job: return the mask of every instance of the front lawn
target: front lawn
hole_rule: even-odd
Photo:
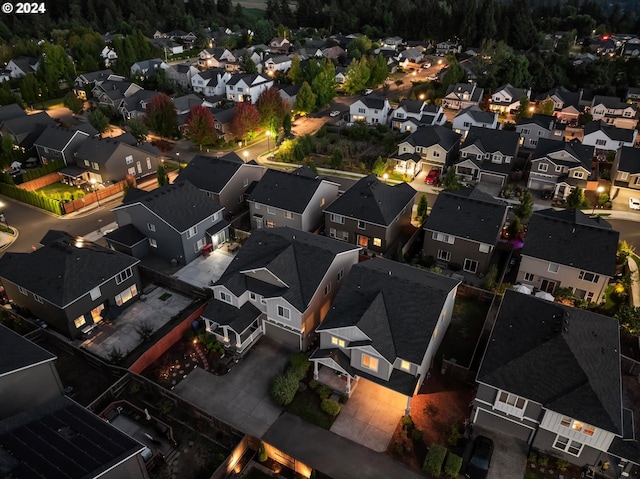
[[[473,298],[457,296],[455,300],[451,323],[446,333],[440,348],[440,353],[442,357],[448,360],[455,359],[458,364],[467,367],[470,365],[475,347],[482,331],[483,325],[490,307],[490,302],[483,302]]]

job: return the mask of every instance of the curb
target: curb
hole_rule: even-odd
[[[0,253],[2,253],[5,251],[18,239],[19,235],[19,231],[17,228],[13,227],[9,227],[10,229],[14,231],[15,234],[10,236],[12,236],[12,240],[9,242],[0,247]]]

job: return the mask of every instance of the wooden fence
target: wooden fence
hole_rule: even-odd
[[[108,200],[112,196],[121,193],[124,189],[126,181],[122,181],[112,185],[99,189],[94,192],[90,192],[82,198],[77,199],[69,202],[62,203],[63,214],[67,214],[81,209],[84,207],[97,202]]]
[[[16,185],[19,188],[29,191],[34,191],[54,183],[60,182],[62,176],[57,172],[53,172],[35,179]]]
[[[621,367],[622,371],[626,372],[633,375],[640,375],[640,362],[634,360],[626,356],[621,355]]]

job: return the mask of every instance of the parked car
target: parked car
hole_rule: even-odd
[[[440,170],[436,169],[431,169],[425,178],[425,184],[430,184],[432,185],[437,183],[439,179],[441,173]]]
[[[640,210],[640,199],[631,197],[629,199],[629,208],[633,210]]]
[[[330,117],[335,117],[339,116],[341,112],[336,110],[337,111],[331,111],[330,113]]]
[[[373,90],[371,89],[366,89],[363,91],[363,95],[369,95],[373,93]]]
[[[422,64],[421,68],[423,69],[427,69],[431,67],[431,63],[430,62],[426,62]]]
[[[486,479],[490,465],[494,447],[493,441],[485,436],[477,436],[474,440],[470,459],[468,463],[465,475],[467,478],[474,479]]]

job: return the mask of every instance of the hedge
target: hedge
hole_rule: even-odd
[[[30,191],[23,190],[15,186],[9,185],[4,183],[0,183],[0,194],[4,195],[17,200],[37,207],[59,215],[63,215],[61,204],[59,201],[51,199]]]
[[[280,406],[288,406],[293,400],[298,390],[299,384],[299,380],[295,375],[288,373],[275,377],[271,385],[270,391],[272,399]]]
[[[425,460],[423,467],[423,471],[428,474],[436,477],[440,476],[447,451],[445,447],[435,444],[430,447]]]
[[[337,402],[330,399],[323,399],[321,402],[321,408],[323,411],[331,416],[337,416],[341,410],[341,406]]]
[[[56,159],[48,162],[47,164],[43,164],[41,167],[27,170],[22,174],[22,181],[25,182],[38,178],[57,171],[62,169],[66,166],[63,159]]]
[[[462,458],[454,453],[449,453],[447,457],[444,469],[445,474],[449,477],[453,478],[457,478],[459,474],[462,464]]]
[[[305,352],[299,352],[292,356],[289,367],[288,372],[296,376],[298,379],[300,381],[304,379],[311,365],[308,356]]]

